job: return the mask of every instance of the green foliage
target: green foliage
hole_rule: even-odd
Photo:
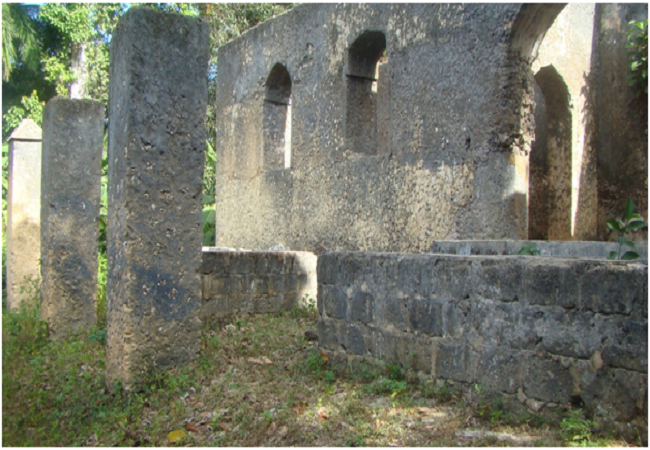
[[[619,247],[618,252],[610,252],[608,259],[613,260],[617,259],[624,260],[632,260],[637,259],[641,256],[633,251],[628,251],[621,256],[621,251],[624,246],[635,248],[635,244],[631,241],[625,238],[625,234],[630,231],[637,230],[647,226],[646,222],[641,217],[639,214],[634,213],[634,204],[632,199],[628,199],[625,210],[625,219],[612,219],[607,221],[606,224],[609,229],[619,235]]]
[[[215,233],[216,213],[215,209],[216,153],[212,145],[206,141],[205,156],[205,164],[203,184],[203,192],[202,201],[203,207],[202,211],[203,223],[203,246],[211,246],[215,245]]]
[[[538,248],[536,243],[532,242],[527,246],[522,247],[518,253],[518,255],[538,256],[541,255],[541,251]]]
[[[627,39],[626,48],[628,49],[627,54],[630,60],[629,65],[628,82],[629,86],[637,86],[637,96],[643,92],[648,94],[648,82],[647,78],[648,72],[648,19],[642,21],[630,21],[627,33]]]
[[[577,409],[569,411],[568,416],[562,419],[561,426],[563,436],[567,440],[569,445],[574,446],[591,446],[592,442],[592,428],[595,424],[592,420],[584,418],[584,412],[580,409]]]
[[[47,80],[55,84],[58,95],[67,96],[72,83],[83,77],[85,97],[106,102],[108,98],[109,43],[111,34],[125,9],[120,3],[92,3],[88,4],[74,3],[46,3],[40,9],[40,19],[50,24],[56,31],[60,39],[56,48],[44,54],[42,60]],[[75,71],[72,63],[82,49],[85,53],[86,66]]]
[[[17,310],[3,311],[2,325],[3,333],[3,360],[18,355],[36,355],[41,347],[48,342],[48,327],[47,322],[41,319],[39,279],[26,279],[20,291],[24,299]]]
[[[23,119],[27,118],[31,119],[40,126],[42,125],[42,115],[44,106],[44,102],[40,102],[37,91],[35,89],[29,97],[25,96],[21,98],[21,104],[10,107],[7,113],[3,115],[3,136],[7,136],[21,123]]]
[[[31,69],[35,69],[38,65],[39,61],[39,49],[36,25],[23,6],[17,3],[2,3],[2,50],[3,80],[8,81],[11,73],[16,66],[23,64]]]

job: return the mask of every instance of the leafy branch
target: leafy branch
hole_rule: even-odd
[[[611,260],[632,260],[640,258],[639,254],[631,250],[626,252],[621,257],[621,252],[624,245],[633,249],[635,248],[635,243],[625,238],[625,234],[630,231],[640,229],[647,226],[647,223],[643,220],[639,214],[634,213],[634,205],[632,199],[628,199],[625,210],[625,219],[612,219],[607,221],[606,224],[609,229],[619,235],[619,247],[618,252],[614,251],[610,252],[608,259]]]
[[[647,79],[648,69],[648,19],[644,21],[629,21],[630,28],[627,32],[627,41],[626,48],[628,49],[627,54],[630,58],[628,78],[628,86],[638,86],[637,96],[642,92],[648,93],[648,83]]]

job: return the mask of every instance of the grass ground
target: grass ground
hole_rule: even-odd
[[[313,342],[305,339],[305,331],[316,329],[316,313],[312,310],[296,310],[282,314],[238,317],[227,325],[204,330],[201,355],[194,363],[163,373],[151,375],[140,392],[110,394],[106,389],[104,344],[106,331],[97,329],[56,342],[48,340],[45,325],[38,317],[38,309],[32,307],[16,314],[3,311],[3,446],[435,446],[561,446],[566,444],[629,446],[622,439],[597,437],[591,433],[591,423],[576,411],[561,424],[546,423],[532,416],[513,418],[495,406],[482,403],[480,387],[472,396],[462,396],[450,386],[422,382],[394,366],[385,367],[361,366],[342,374],[330,369],[330,363]]]

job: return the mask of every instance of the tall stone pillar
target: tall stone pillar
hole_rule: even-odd
[[[47,102],[43,116],[43,152],[41,212],[41,255],[42,261],[41,316],[49,322],[50,330],[54,335],[61,335],[70,330],[89,329],[96,324],[98,233],[98,219],[100,208],[101,159],[104,130],[104,104],[90,100],[74,100],[58,97]]]
[[[109,181],[107,313],[107,371],[109,388],[116,379],[122,380],[124,388],[129,389],[140,376],[151,370],[162,370],[185,363],[196,357],[200,349],[200,274],[202,236],[201,203],[205,140],[205,118],[207,102],[207,68],[209,53],[208,25],[193,18],[157,11],[143,6],[130,9],[121,19],[113,35],[111,46],[109,124]]]
[[[40,279],[40,212],[41,190],[40,176],[41,170],[41,129],[32,119],[24,119],[9,137],[9,180],[7,207],[7,305],[8,309],[16,309],[28,295],[28,290],[34,287],[31,283],[38,283]],[[24,287],[26,292],[20,293]]]

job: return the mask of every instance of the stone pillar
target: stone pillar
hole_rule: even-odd
[[[29,282],[39,283],[40,278],[40,212],[41,190],[40,176],[41,168],[41,129],[32,119],[24,119],[9,137],[9,180],[7,207],[7,305],[8,309],[16,309],[28,295],[27,290],[33,288]],[[23,286],[27,291],[21,294]]]
[[[206,135],[205,120],[207,101],[207,68],[209,53],[208,25],[193,18],[157,11],[143,6],[130,9],[120,20],[111,43],[109,126],[109,201],[107,253],[108,259],[107,304],[107,380],[110,388],[114,380],[121,379],[126,390],[136,383],[138,378],[152,369],[162,370],[183,364],[196,357],[200,349],[200,321],[198,317],[201,295],[200,275],[202,235],[201,199]]]
[[[104,130],[104,104],[90,100],[74,100],[58,97],[47,102],[43,116],[43,152],[41,212],[41,254],[42,261],[41,316],[49,322],[51,332],[61,335],[70,330],[89,329],[96,324],[98,233],[98,219],[100,208],[101,159]]]

